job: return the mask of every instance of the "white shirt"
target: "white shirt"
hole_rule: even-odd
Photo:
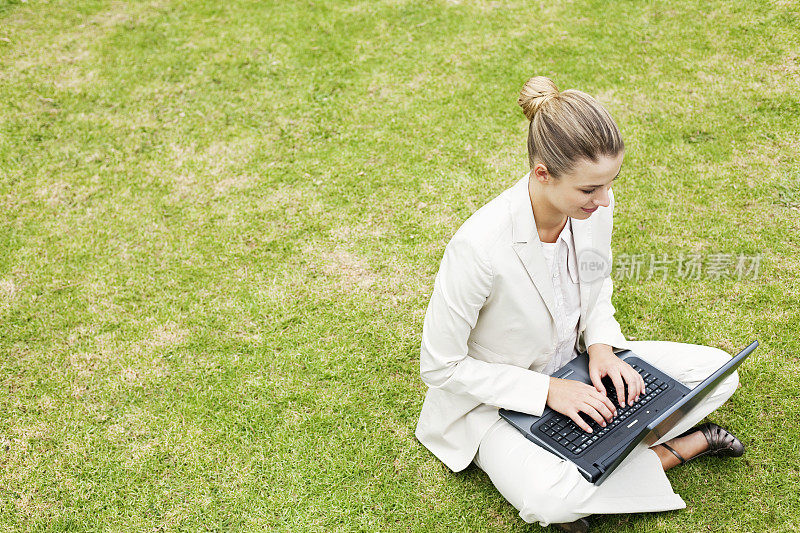
[[[555,302],[555,323],[557,335],[557,345],[551,356],[550,360],[542,372],[549,375],[559,369],[572,359],[578,355],[575,348],[578,334],[578,326],[580,315],[580,296],[576,254],[571,229],[571,218],[566,223],[555,243],[541,242],[545,258],[550,270],[554,288]]]

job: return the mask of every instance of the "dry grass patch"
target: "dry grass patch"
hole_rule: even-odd
[[[53,81],[55,88],[62,91],[67,90],[76,90],[97,83],[99,77],[97,69],[86,70],[83,66],[70,66],[58,75]],[[88,50],[83,56],[76,57],[71,62],[80,61],[89,56]]]
[[[256,216],[265,225],[266,231],[258,236],[253,236],[253,241],[243,243],[248,246],[257,246],[259,242],[265,239],[270,240],[280,239],[285,235],[290,233],[306,220],[312,220],[325,217],[329,211],[318,198],[319,193],[314,190],[303,189],[285,184],[276,184],[266,196],[259,197],[254,206],[254,212],[248,216]],[[235,207],[230,215],[234,218],[238,217],[238,212]]]
[[[350,292],[355,289],[367,290],[373,287],[376,282],[376,275],[362,258],[344,249],[336,249],[320,253],[323,272],[327,275],[335,279],[334,286],[342,292]]]
[[[43,184],[39,189],[34,192],[34,197],[43,202],[52,208],[57,208],[62,206],[77,205],[84,204],[90,198],[100,190],[99,186],[89,187],[85,187],[60,180]]]
[[[797,71],[798,53],[794,52],[788,54],[775,63],[769,64],[758,62],[753,57],[737,58],[729,53],[716,53],[698,61],[698,72],[711,73],[714,84],[715,94],[723,90],[732,94],[741,94],[746,89],[759,94],[774,96],[793,95],[797,92],[800,81]],[[699,97],[708,94],[706,90],[697,86],[690,80],[683,84],[683,88],[687,91],[693,92],[693,99],[705,101]]]
[[[523,147],[515,145],[503,145],[484,158],[488,166],[495,170],[498,176],[507,177],[510,184],[513,177],[521,178],[523,174],[527,173],[527,155],[522,151]],[[527,122],[523,128],[520,122],[519,134],[521,138],[526,136]]]
[[[68,363],[71,370],[75,372],[77,379],[83,381],[90,381],[95,373],[103,366],[105,365],[107,360],[99,354],[94,352],[89,352],[81,351],[72,353],[68,357]]]
[[[41,38],[40,25],[30,13],[28,9],[19,9],[4,19],[4,33],[9,40],[9,46],[5,46],[4,52],[8,66],[7,72],[11,80],[19,79],[32,67],[43,67],[54,68],[54,64],[60,65],[53,77],[54,85],[59,88],[79,88],[94,82],[96,74],[92,71],[84,71],[81,66],[94,58],[91,47],[119,26],[125,24],[140,24],[159,13],[160,8],[166,4],[160,0],[155,2],[115,2],[106,10],[92,16],[82,23],[63,31],[54,33],[48,45],[32,46],[27,45],[34,37]],[[56,27],[59,21],[55,18],[54,23]],[[73,68],[69,65],[80,65]]]
[[[779,63],[770,66],[769,69],[776,72],[780,75],[784,75],[790,78],[795,78],[795,82],[800,82],[800,52],[792,52],[791,54],[785,55]]]
[[[4,312],[11,308],[18,300],[18,296],[21,290],[13,278],[0,279],[0,312]]]
[[[621,126],[639,117],[646,116],[659,108],[661,104],[646,93],[641,91],[628,92],[624,92],[613,87],[608,87],[593,94],[594,98],[603,105]]]
[[[330,232],[331,239],[327,246],[316,243],[309,243],[303,250],[304,256],[313,258],[313,264],[319,264],[326,276],[331,278],[331,287],[340,292],[360,292],[372,294],[387,299],[393,305],[422,293],[427,282],[411,265],[402,263],[395,254],[383,254],[379,256],[380,263],[372,263],[355,249],[366,234],[379,240],[386,239],[387,229],[379,224],[359,223],[351,226],[341,225]]]
[[[190,334],[190,330],[186,329],[169,320],[167,323],[159,325],[152,329],[147,340],[144,343],[144,347],[148,352],[156,348],[161,348],[179,346],[185,344]]]

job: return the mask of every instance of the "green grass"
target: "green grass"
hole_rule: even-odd
[[[532,531],[478,469],[453,475],[412,437],[425,389],[417,374],[421,324],[444,244],[468,215],[526,173],[525,119],[515,102],[524,80],[538,73],[597,96],[618,120],[628,149],[618,184],[614,251],[619,254],[764,254],[759,279],[618,280],[615,297],[619,320],[629,337],[700,343],[734,351],[756,337],[762,345],[741,369],[741,390],[712,417],[733,430],[749,447],[744,460],[696,462],[668,473],[689,508],[676,512],[595,517],[596,531],[798,531],[798,376],[800,142],[798,4],[791,2],[424,2],[86,1],[0,0],[0,529],[27,531],[123,530],[128,531]]]

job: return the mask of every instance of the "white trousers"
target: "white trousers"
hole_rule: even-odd
[[[683,508],[687,505],[673,490],[656,453],[643,441],[599,487],[588,482],[571,462],[561,459],[528,440],[502,418],[492,426],[482,440],[474,461],[489,477],[497,489],[519,512],[522,519],[530,523],[537,521],[544,527],[552,523],[570,522],[591,514],[602,514],[663,511]],[[729,359],[730,355],[719,349],[697,345],[660,341],[630,341],[630,349],[639,356],[692,389]],[[672,429],[650,446],[666,441],[692,427],[725,402],[738,387],[738,374],[734,373],[721,383],[677,423]]]

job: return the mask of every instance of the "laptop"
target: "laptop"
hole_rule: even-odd
[[[504,409],[499,410],[500,415],[530,440],[556,455],[575,464],[585,479],[599,486],[619,465],[639,443],[646,439],[651,445],[668,431],[718,384],[731,374],[757,346],[758,342],[754,341],[692,390],[628,350],[616,354],[644,377],[646,391],[633,406],[618,406],[615,388],[608,377],[603,378],[605,387],[617,409],[617,415],[603,427],[583,413],[580,414],[592,429],[592,433],[585,432],[567,416],[546,407],[541,417]],[[591,385],[588,368],[588,353],[583,353],[553,374],[553,377],[577,380]]]

